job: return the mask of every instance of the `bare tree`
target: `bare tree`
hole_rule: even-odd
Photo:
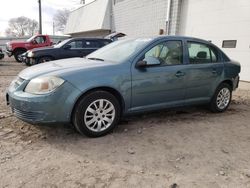
[[[35,32],[37,32],[38,26],[38,22],[29,18],[23,16],[21,17],[13,18],[9,20],[8,25],[9,25],[5,32],[7,36],[12,36],[19,37],[27,35],[30,36],[30,35],[34,35]]]
[[[65,28],[67,21],[67,20],[69,16],[70,11],[66,9],[62,9],[64,10],[58,10],[56,14],[54,15],[53,19],[55,26],[56,31],[58,31],[63,32]]]

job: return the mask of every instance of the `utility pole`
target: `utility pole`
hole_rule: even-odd
[[[55,25],[53,21],[53,35],[55,35]]]
[[[39,8],[39,34],[42,34],[42,18],[41,5],[41,0],[38,0]]]

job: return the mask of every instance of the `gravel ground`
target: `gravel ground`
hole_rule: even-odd
[[[11,81],[25,66],[6,58],[5,61],[0,61],[0,187],[111,187],[190,187],[194,188],[207,187],[211,188],[224,187],[250,187],[250,84],[242,83],[243,87],[234,92],[232,104],[226,112],[221,114],[214,114],[201,107],[196,107],[174,110],[169,110],[123,119],[113,133],[101,138],[92,139],[81,136],[68,126],[64,125],[44,126],[36,126],[25,123],[19,120],[12,115],[5,101],[5,91]]]

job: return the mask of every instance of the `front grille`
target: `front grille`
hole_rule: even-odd
[[[43,113],[35,112],[28,112],[16,109],[17,108],[13,108],[12,110],[16,117],[18,117],[18,118],[30,121],[35,121],[42,120],[44,116],[44,114]]]

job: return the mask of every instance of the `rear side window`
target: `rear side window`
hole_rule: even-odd
[[[83,47],[86,48],[99,48],[100,46],[99,42],[94,40],[85,40],[83,43]]]
[[[189,60],[190,64],[196,64],[213,63],[218,62],[218,55],[216,50],[212,47],[208,45],[200,43],[192,42],[188,42],[188,44]]]
[[[101,47],[102,47],[109,44],[111,42],[106,40],[101,40],[100,42],[99,40],[100,46]]]

